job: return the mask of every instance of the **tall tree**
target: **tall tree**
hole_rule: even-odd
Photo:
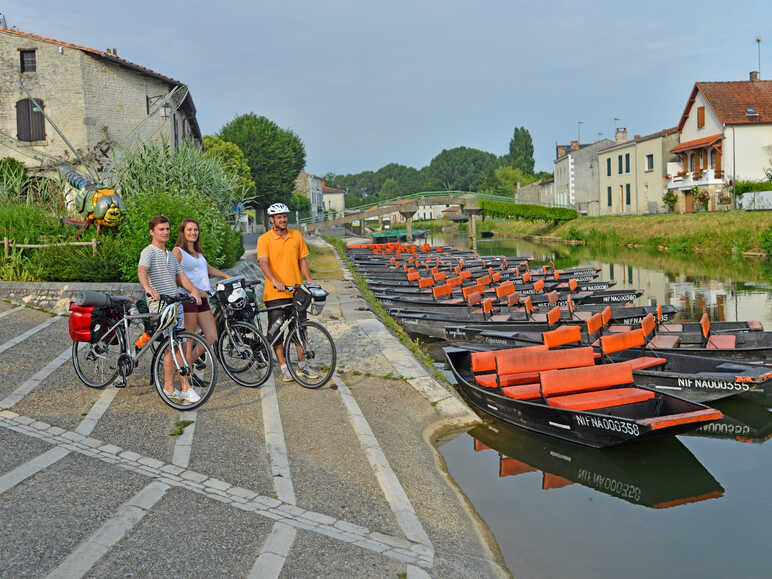
[[[524,127],[515,127],[513,136],[509,143],[509,155],[512,167],[519,169],[527,174],[533,174],[534,164],[534,151],[533,142],[529,131]]]
[[[225,172],[230,174],[236,177],[236,187],[240,188],[241,192],[241,198],[247,198],[255,196],[255,183],[252,178],[250,168],[242,150],[234,143],[223,140],[215,136],[207,135],[203,137],[203,142],[206,156],[212,158],[216,159]]]
[[[452,149],[444,150],[433,158],[428,168],[428,173],[434,184],[446,190],[475,190],[484,179],[490,167],[496,165],[497,161],[496,155],[472,148],[466,147],[457,147]]]
[[[253,112],[236,117],[222,128],[218,136],[222,139],[236,144],[243,152],[249,165],[252,178],[254,180],[257,198],[254,205],[260,209],[278,201],[290,204],[295,179],[305,165],[305,150],[301,139],[292,131],[280,128],[277,124],[263,116],[258,117]]]

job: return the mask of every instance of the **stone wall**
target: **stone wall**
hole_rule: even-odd
[[[39,308],[59,314],[67,314],[70,303],[83,291],[88,290],[126,296],[136,299],[144,297],[143,288],[137,283],[111,282],[18,282],[0,281],[0,298],[16,304]],[[263,279],[263,275],[256,263],[241,260],[225,272],[231,275],[242,275],[248,279]],[[212,280],[213,288],[216,281]]]
[[[87,149],[86,130],[84,122],[84,95],[81,71],[81,52],[75,49],[57,46],[47,42],[0,31],[0,129],[13,138],[17,138],[16,101],[28,98],[22,89],[19,81],[20,73],[20,50],[36,50],[36,71],[21,73],[22,82],[32,96],[43,101],[45,111],[56,123],[74,147],[84,154]],[[71,154],[61,138],[47,122],[45,128],[46,140],[21,145],[22,149],[35,147],[49,156],[72,158]],[[28,157],[22,157],[16,152],[0,147],[0,157],[8,155],[15,157],[29,166],[38,166],[40,162]]]

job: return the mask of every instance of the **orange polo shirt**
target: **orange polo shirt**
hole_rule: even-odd
[[[291,286],[301,283],[303,279],[299,265],[299,260],[308,256],[309,251],[301,233],[296,230],[288,229],[286,237],[281,237],[271,228],[259,237],[257,243],[257,258],[268,257],[270,267],[277,279],[287,286]],[[293,297],[290,293],[277,291],[270,280],[266,277],[264,291],[264,301]]]

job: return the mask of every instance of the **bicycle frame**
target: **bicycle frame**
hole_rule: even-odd
[[[174,338],[174,326],[170,327],[168,336],[164,335],[165,330],[155,331],[147,342],[141,349],[137,350],[135,343],[129,339],[129,326],[132,321],[146,320],[153,318],[160,318],[162,312],[151,313],[127,314],[125,305],[123,317],[105,332],[103,336],[108,336],[113,332],[120,331],[124,334],[126,347],[126,353],[130,358],[135,368],[137,363],[144,355],[148,351],[152,350],[151,345],[158,341],[167,339],[171,341],[171,348],[179,344],[180,351],[180,355],[184,357],[184,352],[182,352],[182,342],[177,342]],[[175,354],[172,358],[178,373],[182,370]],[[119,330],[119,326],[124,326]]]

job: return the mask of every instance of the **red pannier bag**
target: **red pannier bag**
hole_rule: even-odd
[[[71,303],[69,309],[71,313],[68,322],[69,335],[73,341],[82,342],[96,342],[101,336],[110,326],[110,320],[104,307],[94,306],[81,306]]]

